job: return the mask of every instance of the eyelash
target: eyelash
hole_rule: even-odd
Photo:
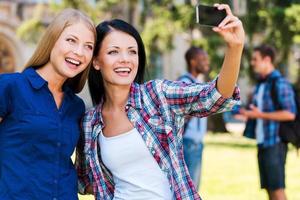
[[[137,51],[133,50],[131,50],[130,53],[135,54],[137,54]]]
[[[71,38],[67,38],[66,41],[73,43],[77,42],[76,41],[75,39]],[[86,46],[88,49],[93,50],[93,46],[91,45],[86,45]]]
[[[89,48],[91,50],[93,50],[93,46],[91,45],[86,45],[88,49]]]
[[[119,53],[115,50],[112,50],[108,52],[109,55]]]
[[[116,50],[112,50],[108,52],[109,55],[118,53],[118,51]],[[128,52],[131,54],[137,54],[137,51],[136,50],[132,50]]]
[[[67,38],[66,41],[70,42],[75,43],[75,40],[72,38]]]

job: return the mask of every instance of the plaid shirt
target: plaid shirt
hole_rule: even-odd
[[[184,116],[191,115],[201,117],[207,116],[215,113],[229,110],[235,105],[240,103],[239,91],[236,87],[232,98],[223,98],[216,88],[216,81],[204,84],[189,84],[181,82],[174,82],[163,80],[154,80],[141,85],[134,83],[132,84],[128,101],[126,107],[128,117],[140,134],[149,150],[161,169],[166,175],[169,181],[170,188],[173,193],[173,199],[182,200],[199,200],[201,199],[196,190],[189,175],[183,158],[182,143],[182,136],[184,121]],[[102,115],[101,116],[102,103],[87,112],[83,120],[83,133],[80,144],[77,149],[76,165],[78,172],[80,193],[84,193],[85,187],[90,184],[92,184],[96,200],[109,200],[113,199],[114,189],[114,184],[112,175],[104,165],[101,159],[98,137],[104,126]]]
[[[282,76],[278,70],[274,70],[266,79],[264,82],[265,83],[265,87],[263,95],[263,107],[262,112],[272,112],[276,111],[278,107],[282,110],[286,110],[296,114],[296,106],[294,98],[294,92],[290,83]],[[262,144],[259,144],[259,147],[266,148],[264,147],[269,147],[280,142],[280,138],[278,133],[279,129],[279,122],[271,120],[263,120],[264,140]],[[256,120],[248,120],[245,131],[244,132],[244,136],[255,139],[255,134]],[[275,87],[278,105],[275,106],[272,100],[272,92],[271,94],[272,86],[272,82],[276,77]],[[258,83],[255,88],[254,95],[251,101],[252,104],[257,105],[256,96],[258,94],[258,90],[261,83]]]

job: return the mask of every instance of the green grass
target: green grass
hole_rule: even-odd
[[[214,200],[262,200],[267,198],[265,191],[260,189],[258,169],[257,158],[257,149],[254,141],[240,137],[242,136],[223,134],[221,135],[208,135],[205,139],[206,144],[203,156],[203,163],[202,180],[200,192],[203,199]],[[293,200],[300,199],[300,187],[299,183],[300,177],[300,172],[299,168],[300,164],[300,157],[297,157],[296,151],[292,148],[288,154],[286,169],[286,181],[287,189],[286,191],[289,199]]]
[[[204,200],[262,200],[267,199],[265,192],[260,189],[258,172],[257,159],[256,155],[257,151],[254,141],[243,138],[237,135],[221,134],[214,135],[210,134],[205,137],[205,148],[203,154],[203,164],[201,188],[199,192]],[[289,200],[293,200],[300,199],[300,186],[299,182],[300,178],[300,154],[298,158],[295,149],[291,148],[288,154],[286,169],[286,183],[287,187],[286,192]],[[79,200],[92,200],[93,196],[80,196]]]

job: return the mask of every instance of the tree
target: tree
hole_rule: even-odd
[[[286,18],[286,22],[289,26],[290,31],[293,33],[293,37],[292,39],[294,44],[300,46],[300,17],[299,19],[300,13],[300,5],[298,4],[293,4],[293,5],[286,9],[285,12]],[[300,92],[300,52],[296,52],[296,58],[298,63],[298,67],[297,80],[295,84],[297,91]]]
[[[173,48],[173,38],[175,34],[185,34],[189,36],[188,39],[191,43],[203,44],[206,50],[210,51],[210,47],[205,39],[194,38],[193,31],[198,28],[195,24],[195,8],[190,1],[187,1],[183,4],[177,4],[170,0],[143,0],[139,1],[135,0],[119,1],[115,0],[97,1],[92,5],[84,0],[74,0],[70,1],[64,0],[59,3],[53,2],[50,4],[50,8],[53,13],[56,13],[64,8],[71,7],[82,10],[89,14],[96,22],[98,19],[113,18],[117,17],[122,18],[133,24],[138,28],[142,35],[145,45],[149,62],[148,65],[148,69],[150,72],[148,79],[156,77],[158,73],[155,73],[158,57]],[[36,42],[35,38],[39,38],[38,34],[42,33],[47,24],[41,23],[44,11],[40,11],[36,8],[36,16],[22,25],[20,29],[20,34],[25,40],[29,41]],[[142,8],[140,12],[141,15],[138,21],[134,21],[134,16],[137,12],[138,4],[142,5]],[[218,40],[211,40],[215,48],[218,44]],[[35,26],[30,25],[32,21],[36,23]],[[38,27],[42,31],[35,32]],[[33,36],[33,32],[37,33],[32,37],[28,36]],[[213,57],[214,61],[222,59],[216,59]],[[216,55],[221,56],[217,54],[211,54]]]
[[[64,8],[71,7],[82,10],[88,14],[97,24],[104,19],[119,18],[124,19],[135,26],[140,31],[144,41],[149,62],[147,67],[150,72],[148,79],[152,79],[158,75],[156,70],[160,64],[157,58],[169,51],[173,48],[173,38],[176,34],[180,34],[184,35],[188,42],[195,45],[200,46],[208,52],[211,58],[211,78],[216,76],[223,60],[225,45],[221,38],[210,29],[201,27],[195,23],[195,6],[192,0],[185,0],[184,3],[176,3],[176,1],[168,0],[96,0],[92,3],[87,0],[63,0],[58,3],[54,0],[50,5],[50,9],[53,14]],[[266,42],[274,45],[278,51],[281,69],[284,74],[288,61],[288,57],[293,46],[300,43],[300,20],[298,16],[300,15],[299,0],[276,0],[272,1],[264,0],[247,0],[247,11],[245,15],[240,17],[243,22],[248,39],[245,49],[241,69],[242,76],[253,74],[249,66],[249,60],[253,47],[257,42],[257,36],[259,36],[261,42]],[[39,34],[43,32],[43,30],[47,24],[42,21],[45,8],[41,6],[41,8],[37,7],[34,16],[31,20],[25,22],[19,29],[19,35],[26,40],[36,42],[36,38],[40,38]],[[211,5],[215,3],[226,3],[231,5],[234,0],[202,0],[201,3]],[[218,124],[214,127],[222,127],[224,131],[224,124],[220,115],[216,115],[216,118],[213,124]],[[298,75],[298,85],[300,85],[300,69]],[[199,33],[204,37],[198,37]]]

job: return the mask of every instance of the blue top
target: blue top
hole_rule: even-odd
[[[273,79],[278,78],[276,81],[275,88],[277,92],[278,97],[278,101],[279,106],[282,110],[286,110],[296,114],[297,110],[294,95],[295,95],[291,85],[280,73],[278,70],[274,70],[271,74],[268,75],[264,81],[257,84],[252,99],[251,103],[257,106],[257,97],[259,90],[260,84],[265,84],[263,96],[262,111],[265,112],[276,112],[276,107],[273,102],[271,92]],[[280,142],[280,138],[278,133],[279,131],[279,122],[271,120],[263,120],[263,128],[264,132],[263,139],[263,143],[259,144],[258,143],[258,147],[264,148],[272,146]],[[244,132],[244,136],[251,138],[255,138],[255,131],[257,123],[257,120],[251,120],[251,119],[247,121],[246,128]]]
[[[206,134],[207,130],[207,118],[205,117],[201,118],[197,117],[192,117],[188,119],[187,124],[185,127],[183,138],[187,138],[192,140],[197,143],[202,143],[203,141],[204,135]],[[200,81],[193,77],[191,73],[187,73],[178,78],[179,81],[182,81],[188,83],[200,83]]]
[[[59,109],[57,107],[45,80],[40,77],[33,68],[28,68],[22,73],[4,74],[0,75],[0,117],[4,119],[0,123],[0,200],[71,200],[78,199],[77,194],[77,176],[71,158],[73,152],[79,137],[79,128],[80,120],[85,110],[83,101],[72,92],[70,88],[64,86],[64,98]]]

